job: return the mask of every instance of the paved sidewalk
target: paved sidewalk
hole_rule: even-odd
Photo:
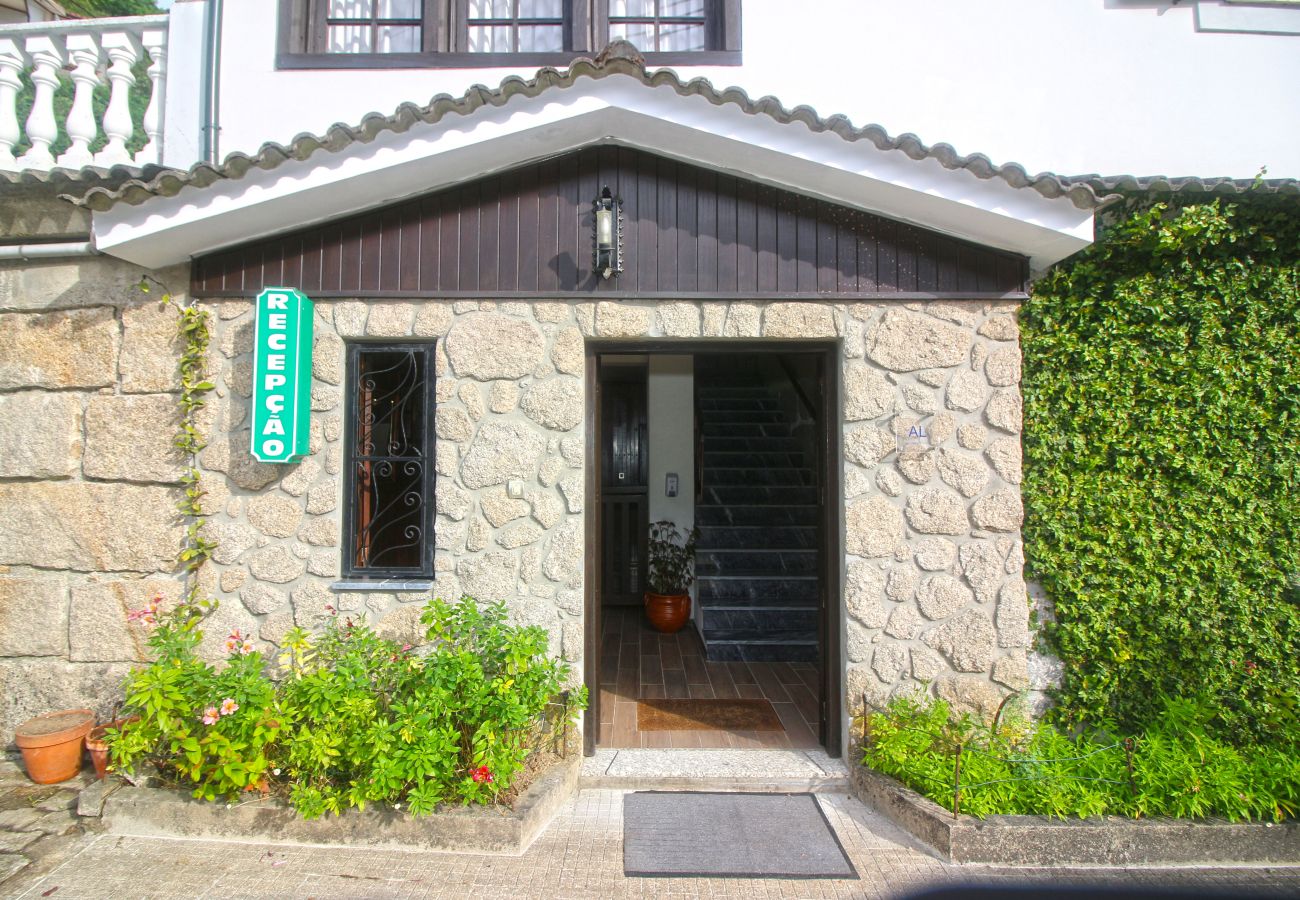
[[[860,880],[809,880],[624,878],[621,841],[623,789],[587,789],[580,792],[522,857],[298,847],[85,835],[37,871],[22,872],[0,885],[0,896],[30,898],[175,898],[360,897],[427,898],[788,897],[796,898],[899,897],[927,887],[958,884],[1001,885],[1032,883],[1048,888],[1073,883],[1212,890],[1233,895],[1300,896],[1300,868],[1080,870],[953,867],[932,857],[896,828],[844,793],[825,793],[818,797],[859,873]]]

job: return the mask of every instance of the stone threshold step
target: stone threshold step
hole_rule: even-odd
[[[597,749],[595,756],[583,758],[579,781],[580,788],[618,788],[622,789],[774,792],[813,791],[842,793],[848,789],[848,772],[842,760],[830,758],[823,750],[646,749]]]

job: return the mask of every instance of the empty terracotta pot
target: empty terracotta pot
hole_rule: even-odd
[[[667,595],[645,592],[645,609],[651,625],[658,631],[664,633],[673,633],[681,629],[689,617],[691,608],[691,599],[689,594]]]
[[[94,725],[95,715],[90,709],[77,709],[50,713],[31,719],[19,726],[15,735],[15,741],[22,753],[28,776],[36,783],[47,784],[65,781],[76,775],[81,769],[83,741]]]

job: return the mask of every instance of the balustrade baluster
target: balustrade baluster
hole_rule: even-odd
[[[12,152],[22,137],[22,133],[17,114],[17,95],[21,87],[20,74],[27,65],[27,55],[15,40],[8,38],[0,38],[0,169],[16,169],[18,164]]]
[[[141,36],[142,44],[152,60],[147,73],[151,83],[150,101],[144,115],[143,128],[149,141],[136,156],[136,164],[141,166],[160,162],[162,146],[162,120],[165,98],[166,52],[166,29],[145,29]]]
[[[93,34],[74,34],[67,38],[66,45],[68,56],[74,67],[71,76],[74,83],[74,98],[67,122],[66,129],[71,142],[68,150],[58,158],[58,166],[78,168],[92,163],[94,158],[89,146],[99,134],[93,107],[93,91],[100,82],[99,69],[103,56],[98,42]]]
[[[58,126],[54,112],[53,99],[59,84],[59,74],[65,62],[65,55],[60,42],[54,36],[42,36],[27,37],[24,47],[33,64],[31,77],[34,87],[32,108],[26,123],[26,135],[31,144],[30,150],[17,161],[22,168],[37,168],[48,169],[54,165],[54,158],[50,147],[58,138]]]
[[[136,79],[131,67],[140,59],[141,47],[139,39],[131,33],[122,31],[110,31],[104,33],[101,41],[104,51],[111,61],[107,74],[111,87],[110,101],[104,116],[103,127],[108,139],[107,145],[94,158],[95,164],[107,167],[117,164],[132,164],[132,158],[126,146],[134,131],[134,125],[129,106],[129,92]]]

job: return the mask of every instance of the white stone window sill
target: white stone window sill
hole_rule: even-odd
[[[393,578],[389,579],[361,579],[336,581],[330,585],[330,589],[337,592],[354,591],[378,591],[401,592],[426,591],[432,588],[434,581],[427,579],[406,579]]]

